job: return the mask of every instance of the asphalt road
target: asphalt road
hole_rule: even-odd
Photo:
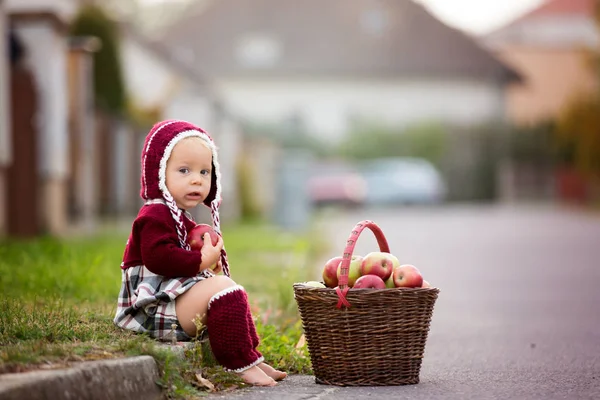
[[[455,206],[444,208],[407,208],[391,210],[358,210],[329,213],[319,222],[333,243],[332,256],[342,252],[346,240],[356,222],[367,218],[376,222],[386,235],[392,251],[402,262],[416,265],[431,284],[441,290],[434,312],[418,386],[340,388],[315,384],[312,377],[296,376],[272,389],[255,388],[225,397],[251,399],[494,399],[600,399],[600,214],[545,206],[500,207],[496,206]],[[365,229],[354,252],[363,255],[377,248],[373,235]]]

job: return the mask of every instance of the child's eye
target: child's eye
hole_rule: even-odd
[[[184,167],[180,168],[179,167],[179,172],[183,174],[187,174],[189,171],[189,169]]]
[[[210,175],[210,170],[204,169],[205,170],[201,170],[201,175]]]

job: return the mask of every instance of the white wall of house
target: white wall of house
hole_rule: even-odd
[[[39,128],[38,152],[41,192],[39,201],[41,210],[43,228],[51,234],[63,235],[69,227],[66,212],[67,208],[66,183],[70,173],[68,162],[69,158],[67,61],[68,47],[66,39],[59,29],[55,20],[44,17],[33,19],[19,19],[14,23],[15,29],[26,50],[25,61],[35,79],[38,98],[38,112],[35,123]]]
[[[140,43],[124,34],[122,39],[121,46],[122,69],[128,94],[132,96],[137,106],[145,108],[160,106],[164,103],[165,99],[171,97],[174,91],[178,89],[178,80],[169,66],[164,63],[161,59],[146,48]]]
[[[39,98],[39,111],[36,123],[40,128],[39,152],[41,173],[43,177],[63,179],[69,174],[68,167],[69,152],[68,133],[67,66],[66,61],[68,49],[65,37],[58,33],[50,20],[36,20],[31,22],[25,21],[16,24],[16,31],[27,49],[26,62],[36,80]]]
[[[187,120],[209,131],[214,130],[213,102],[199,85],[182,75],[162,58],[139,42],[125,35],[121,46],[123,71],[128,92],[133,98],[138,106],[145,107],[157,107],[162,110],[164,119],[180,119]]]
[[[499,84],[491,81],[475,80],[430,80],[426,79],[396,80],[355,80],[351,81],[303,79],[289,80],[266,80],[262,81],[237,79],[218,82],[218,86],[227,105],[234,114],[260,122],[276,123],[292,116],[299,116],[310,132],[336,140],[342,137],[353,117],[394,125],[405,125],[426,120],[439,120],[462,124],[471,124],[493,119],[504,119],[504,95]]]
[[[598,33],[598,29],[592,17],[585,15],[568,15],[564,16],[550,16],[533,18],[518,22],[514,25],[498,31],[489,35],[485,39],[486,45],[493,47],[500,46],[505,43],[555,47],[563,47],[583,46],[593,48],[600,45],[600,36]]]
[[[22,13],[33,13],[48,12],[57,15],[59,18],[67,20],[73,16],[79,6],[79,1],[73,0],[5,0],[7,7],[11,12]]]
[[[182,85],[180,92],[169,101],[164,111],[165,117],[168,118],[185,120],[195,124],[210,133],[214,132],[218,128],[216,119],[213,99],[205,95],[193,86],[187,85]]]
[[[7,5],[11,12],[25,12],[30,13],[49,12],[56,15],[62,19],[67,19],[71,18],[79,6],[78,1],[72,0],[5,0]]]

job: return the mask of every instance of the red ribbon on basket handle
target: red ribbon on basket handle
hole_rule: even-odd
[[[369,228],[374,234],[379,246],[380,251],[389,253],[389,246],[385,237],[381,229],[373,221],[367,220],[363,220],[357,224],[352,231],[346,243],[340,267],[340,276],[336,290],[339,300],[336,306],[337,308],[341,308],[342,306],[351,307],[351,305],[346,297],[349,288],[348,285],[348,279],[349,267],[354,249],[357,241],[361,233],[365,228]]]

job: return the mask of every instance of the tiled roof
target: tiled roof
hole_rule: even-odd
[[[594,11],[594,6],[595,0],[548,0],[539,7],[524,15],[520,20],[544,16],[553,16],[576,15],[592,15]]]
[[[477,76],[495,79],[518,79],[518,75],[495,58],[472,38],[461,32],[445,25],[430,14],[419,4],[407,0],[203,0],[201,13],[192,12],[169,28],[163,38],[164,43],[180,56],[184,53],[186,59],[194,63],[200,72],[209,76],[272,75],[290,75],[299,74],[349,76],[380,76],[403,77],[410,75],[442,77],[463,77]],[[251,57],[258,57],[259,67],[250,65],[255,61]]]

